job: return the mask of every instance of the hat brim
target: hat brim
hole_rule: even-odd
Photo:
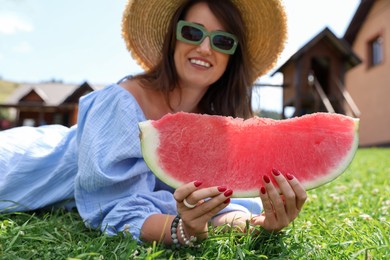
[[[124,10],[122,24],[122,35],[125,41],[126,45],[132,56],[143,69],[149,70],[161,61],[161,53],[164,37],[168,29],[169,22],[177,8],[182,4],[184,0],[129,0]],[[241,14],[247,29],[247,45],[252,75],[256,75],[256,78],[268,72],[275,64],[284,47],[287,33],[286,17],[285,12],[280,0],[231,0],[237,7]]]

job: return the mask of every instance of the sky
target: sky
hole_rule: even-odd
[[[38,82],[54,80],[61,80],[65,83],[82,84],[85,80],[92,84],[108,84],[116,81],[126,75],[139,73],[143,70],[132,60],[121,36],[121,26],[122,12],[127,0],[0,0],[0,78],[7,80],[19,82]],[[284,0],[288,22],[288,38],[286,46],[277,63],[275,69],[284,63],[290,57],[327,26],[338,38],[343,36],[360,2],[359,0]],[[281,111],[281,89],[275,87],[259,88],[254,94],[254,103],[255,109],[259,108],[277,111]],[[257,80],[260,83],[282,84],[282,76],[278,74],[271,78],[272,69],[269,74]]]

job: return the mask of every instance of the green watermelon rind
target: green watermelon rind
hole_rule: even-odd
[[[141,144],[142,153],[144,157],[145,162],[152,172],[162,181],[175,189],[185,184],[173,178],[160,167],[157,152],[159,145],[159,131],[152,125],[153,120],[148,120],[139,123]],[[313,181],[308,181],[302,182],[303,187],[307,190],[313,189],[323,185],[332,181],[341,175],[348,167],[352,161],[356,153],[359,143],[359,136],[358,132],[359,128],[359,119],[353,118],[354,122],[354,139],[351,147],[341,163],[339,163],[337,168],[330,170],[328,174]],[[259,196],[259,189],[256,188],[247,190],[235,190],[232,197],[238,198],[257,197]]]
[[[147,165],[154,174],[162,181],[173,188],[177,188],[185,184],[170,177],[158,164],[158,155],[157,150],[159,146],[159,133],[153,125],[151,120],[147,120],[139,123],[141,144],[141,148],[144,159]]]

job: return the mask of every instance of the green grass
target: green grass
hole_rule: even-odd
[[[5,101],[16,89],[19,85],[20,84],[8,81],[0,80],[0,103]]]
[[[17,83],[12,82],[8,81],[0,80],[0,104],[6,101],[19,86],[19,84]],[[0,119],[7,118],[9,119],[9,109],[4,108],[0,108]]]
[[[344,174],[331,183],[309,192],[309,198],[298,219],[281,233],[272,235],[263,233],[259,236],[255,236],[233,232],[224,233],[216,231],[198,248],[175,251],[161,245],[151,244],[139,245],[128,236],[120,235],[113,237],[108,237],[97,231],[87,229],[76,212],[55,211],[51,212],[6,214],[0,215],[0,259],[288,259],[390,259],[390,148],[372,148],[370,149],[359,149],[354,161]]]

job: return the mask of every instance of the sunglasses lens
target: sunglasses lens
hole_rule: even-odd
[[[201,40],[203,36],[203,32],[197,28],[190,26],[187,25],[182,27],[181,34],[183,38],[189,41],[197,42]]]
[[[234,39],[228,36],[222,35],[217,35],[213,37],[213,45],[222,50],[226,50],[227,51],[232,49],[234,45],[235,41]]]

